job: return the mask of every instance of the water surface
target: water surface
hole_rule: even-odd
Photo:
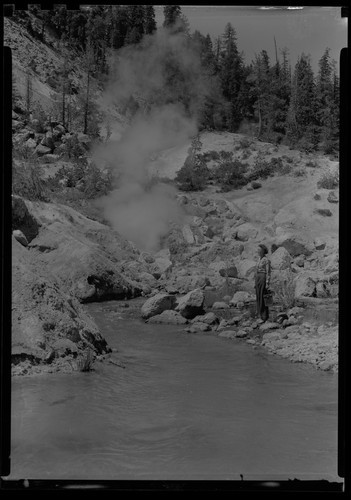
[[[126,367],[95,362],[95,372],[55,375],[14,379],[12,394],[12,472],[10,478],[65,479],[215,479],[240,479],[240,473],[247,479],[284,479],[291,478],[340,480],[337,475],[337,375],[318,371],[308,365],[294,364],[254,348],[244,341],[223,339],[209,335],[194,335],[185,333],[182,327],[147,325],[138,320],[121,319],[122,314],[110,311],[112,303],[92,304],[86,307],[95,318],[110,346],[119,351],[113,355]]]

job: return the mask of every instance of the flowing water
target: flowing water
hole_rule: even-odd
[[[247,479],[286,479],[291,478],[341,481],[337,474],[337,376],[303,364],[295,364],[271,355],[240,340],[228,340],[209,335],[186,334],[183,327],[148,325],[136,319],[124,319],[121,313],[111,311],[111,303],[87,305],[111,347],[118,350],[114,355],[125,368],[105,362],[95,362],[93,372],[21,378],[13,380],[12,397],[12,431],[11,478],[54,479],[128,479],[185,480],[189,479],[238,480],[241,474]]]

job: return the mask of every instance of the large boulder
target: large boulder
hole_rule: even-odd
[[[279,247],[272,255],[270,259],[271,263],[272,269],[277,269],[279,270],[291,268],[290,267],[292,259],[291,256],[288,251],[285,247]]]
[[[203,291],[198,288],[188,293],[184,296],[178,299],[175,309],[177,311],[184,317],[188,319],[191,319],[198,315],[204,314],[204,304],[205,296]]]
[[[22,232],[26,238],[27,242],[29,242],[38,235],[39,231],[40,223],[29,211],[26,201],[22,198],[18,196],[12,195],[12,226],[13,230],[18,230]]]
[[[253,260],[247,259],[243,259],[237,263],[238,276],[241,278],[248,278],[248,277],[253,275],[255,271],[257,263]]]
[[[303,297],[315,297],[316,295],[316,282],[311,276],[303,274],[299,274],[295,279],[295,296],[296,298]]]
[[[52,149],[48,147],[41,144],[40,144],[36,147],[35,152],[38,156],[42,156],[44,155],[52,152]]]
[[[26,237],[25,236],[22,231],[18,230],[14,230],[13,233],[12,233],[16,240],[24,246],[27,247],[28,245],[28,241]]]
[[[248,223],[240,224],[237,228],[236,238],[240,241],[248,241],[249,239],[253,239],[257,237],[258,231],[252,224]]]
[[[49,359],[48,354],[56,347],[58,341],[70,341],[71,351],[81,351],[88,347],[97,353],[105,353],[111,351],[91,317],[87,314],[74,296],[63,289],[61,282],[54,272],[37,260],[35,253],[27,250],[13,237],[12,246],[12,345],[13,362],[18,363],[25,360],[29,361],[33,364],[45,364]]]
[[[175,296],[167,293],[162,293],[157,294],[146,301],[143,305],[141,309],[141,315],[143,319],[148,319],[154,316],[161,314],[163,311],[171,309],[174,307],[176,300]]]
[[[338,203],[339,201],[339,199],[335,191],[330,191],[328,195],[327,200],[330,203]]]
[[[308,256],[313,253],[314,249],[310,242],[298,235],[294,234],[281,234],[277,239],[276,244],[281,247],[284,247],[289,253],[293,257],[303,254],[303,255]]]

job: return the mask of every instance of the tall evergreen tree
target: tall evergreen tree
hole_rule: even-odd
[[[316,129],[316,122],[314,117],[316,116],[316,97],[314,76],[309,57],[302,53],[297,62],[295,68],[292,82],[291,97],[288,115],[288,137],[294,143],[299,142],[302,147],[309,149],[316,147],[318,140]]]
[[[337,147],[339,129],[338,116],[339,112],[338,105],[338,79],[336,71],[336,63],[330,60],[330,50],[328,47],[319,61],[319,69],[317,77],[316,90],[316,96],[317,110],[316,115],[320,133],[320,142],[325,152],[333,152]]]
[[[164,21],[163,26],[166,28],[173,28],[177,21],[179,21],[182,13],[181,11],[181,7],[178,5],[165,5],[163,10],[164,14]]]
[[[154,6],[152,5],[147,5],[145,6],[144,25],[144,30],[145,34],[151,34],[155,32],[157,28],[155,17],[155,13]]]
[[[242,115],[238,97],[243,79],[243,61],[242,56],[238,51],[236,43],[237,39],[235,30],[232,25],[228,22],[223,35],[220,56],[220,76],[223,94],[224,96],[230,104],[230,112],[228,118],[228,125],[230,131],[236,131],[242,119]]]

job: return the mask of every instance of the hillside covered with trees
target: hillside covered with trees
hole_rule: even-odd
[[[339,80],[336,63],[330,56],[328,47],[320,59],[318,73],[314,75],[308,54],[301,54],[295,66],[291,67],[288,48],[277,49],[275,60],[271,61],[265,49],[261,49],[250,64],[245,64],[235,29],[230,23],[223,27],[223,34],[213,41],[209,35],[196,31],[192,33],[180,6],[168,5],[164,7],[164,28],[184,37],[184,49],[198,56],[201,64],[196,77],[205,81],[210,89],[199,108],[198,121],[200,129],[248,133],[264,141],[284,144],[307,151],[318,151],[328,154],[337,154],[339,131]],[[12,19],[26,29],[30,35],[59,52],[63,62],[57,67],[47,69],[46,79],[56,92],[55,114],[63,126],[78,127],[85,134],[99,135],[99,123],[104,119],[98,115],[94,98],[97,88],[102,90],[115,69],[115,60],[119,50],[129,46],[138,47],[148,43],[148,37],[157,31],[154,9],[151,5],[105,6],[83,7],[78,11],[69,11],[63,5],[44,12],[32,5],[28,11],[14,11]],[[176,59],[168,58],[163,69],[172,88],[172,99],[177,98],[188,111],[192,98],[191,81],[177,63]],[[24,105],[27,112],[31,109],[31,79],[36,71],[36,62],[32,61],[27,69],[28,79]],[[143,101],[143,96],[136,96],[125,103],[123,113],[136,113]],[[78,65],[84,70],[84,82],[77,82],[74,75]],[[17,103],[16,80],[14,80],[14,107]]]

